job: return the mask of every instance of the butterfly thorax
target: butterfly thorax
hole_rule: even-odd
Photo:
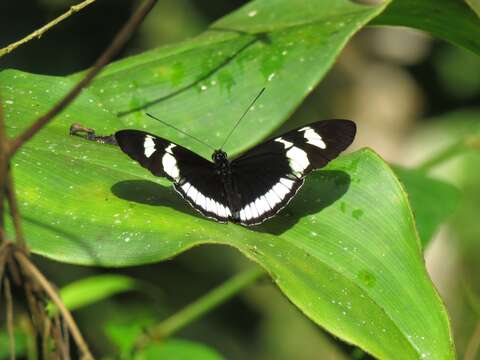
[[[236,190],[231,169],[231,165],[226,153],[221,150],[215,150],[212,155],[212,159],[215,165],[215,170],[217,174],[220,178],[224,188],[225,192],[226,199],[229,207],[232,212],[234,217],[238,217],[237,213],[241,206],[241,197]]]
[[[215,150],[213,154],[212,155],[212,159],[215,165],[215,169],[217,174],[221,176],[224,180],[226,180],[230,178],[231,171],[230,170],[230,163],[225,152],[221,150]]]

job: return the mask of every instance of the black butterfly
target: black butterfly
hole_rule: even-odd
[[[281,136],[262,143],[235,159],[229,160],[226,153],[221,150],[215,150],[212,155],[212,162],[177,144],[149,133],[136,130],[122,130],[115,133],[114,138],[123,151],[157,176],[165,177],[174,182],[174,188],[189,204],[203,215],[220,222],[230,221],[248,226],[259,224],[276,214],[287,205],[303,184],[305,176],[313,170],[324,167],[329,161],[335,158],[352,143],[356,132],[355,123],[349,120],[323,120],[291,131]]]

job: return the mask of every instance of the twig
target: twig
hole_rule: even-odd
[[[59,316],[55,316],[52,320],[53,324],[51,334],[51,336],[54,340],[58,354],[62,354],[58,357],[63,360],[69,360],[70,358],[66,344],[63,337],[62,330],[61,318]]]
[[[6,267],[7,258],[11,257],[10,256],[10,252],[11,248],[10,247],[12,244],[9,242],[4,242],[0,244],[0,291],[2,284],[1,279],[3,279],[3,275]],[[1,290],[0,293],[1,295]]]
[[[11,52],[20,46],[36,38],[39,38],[49,30],[58,24],[72,15],[78,12],[87,6],[96,1],[94,0],[86,0],[81,3],[71,6],[69,10],[63,14],[52,21],[41,27],[22,39],[7,46],[1,49],[0,50],[0,58],[5,55]]]
[[[24,238],[21,222],[21,218],[16,197],[13,180],[12,178],[11,169],[7,173],[6,186],[6,190],[9,207],[15,230],[16,238],[16,243],[21,250],[28,251]]]
[[[51,109],[46,113],[38,118],[31,126],[16,138],[11,141],[9,148],[9,156],[13,155],[21,145],[30,139],[79,95],[83,88],[87,86],[101,70],[120,50],[128,40],[134,31],[153,7],[158,0],[146,0],[142,5],[132,16],[115,37],[110,45],[99,58],[81,81],[61,100]]]
[[[174,334],[185,326],[213,309],[256,281],[266,274],[261,268],[254,268],[239,274],[233,277],[183,309],[151,328],[147,335],[140,336],[137,342],[137,348],[142,348],[151,341],[158,341]]]
[[[9,351],[11,360],[15,360],[15,340],[14,336],[13,313],[13,305],[11,289],[10,284],[8,277],[4,277],[4,292],[6,303],[6,314],[7,328],[9,340]]]
[[[31,322],[32,326],[32,330],[35,334],[35,337],[39,329],[41,329],[42,319],[41,309],[37,302],[37,298],[35,296],[32,288],[30,287],[32,286],[30,282],[26,282],[24,288],[28,306],[30,313]]]
[[[8,146],[7,139],[5,131],[5,125],[4,118],[2,102],[0,97],[0,190],[0,209],[0,243],[5,242],[4,217],[4,188],[6,179],[7,165],[8,152],[7,147]]]
[[[51,318],[47,317],[44,320],[42,331],[43,331],[42,338],[42,350],[43,358],[46,359],[51,359],[53,358],[50,353],[50,348],[49,343],[51,328]]]
[[[57,293],[45,277],[36,267],[25,254],[19,251],[15,251],[14,256],[21,265],[24,270],[26,270],[33,280],[37,282],[40,286],[55,304],[62,315],[69,328],[73,338],[83,356],[84,359],[94,359],[90,352],[87,344],[83,338],[78,327],[73,318],[69,310],[65,306]]]

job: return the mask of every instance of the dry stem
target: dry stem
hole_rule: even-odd
[[[8,277],[4,277],[4,291],[6,303],[6,314],[7,328],[9,340],[9,345],[10,359],[15,360],[15,340],[14,335],[13,312],[13,305],[11,289],[10,284]]]
[[[94,0],[86,0],[81,3],[71,6],[69,10],[60,16],[45,25],[39,29],[36,30],[27,36],[20,40],[9,45],[4,48],[0,49],[0,58],[5,55],[11,52],[20,46],[36,38],[39,38],[49,30],[58,24],[72,15],[78,12],[87,6],[96,1]]]
[[[24,253],[15,250],[14,255],[21,266],[31,277],[36,282],[37,282],[58,308],[68,326],[73,338],[75,341],[80,351],[84,356],[85,359],[94,359],[90,352],[88,346],[82,336],[79,329],[70,312],[65,306],[57,293],[49,282]]]
[[[12,177],[11,170],[7,171],[6,189],[7,197],[11,216],[13,221],[16,236],[15,241],[19,248],[27,252],[27,247],[24,240],[23,232],[21,224],[21,218],[18,207],[18,202],[17,202],[13,179]]]

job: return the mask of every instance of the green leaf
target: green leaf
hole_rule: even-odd
[[[156,314],[152,313],[148,307],[146,307],[141,310],[134,309],[133,313],[129,312],[125,313],[123,319],[110,319],[109,323],[106,324],[104,330],[110,341],[115,345],[118,350],[117,354],[120,359],[129,359],[136,346],[136,342],[140,336],[145,335],[145,329],[153,325]]]
[[[196,245],[210,243],[233,246],[266,269],[288,298],[311,319],[340,338],[357,345],[379,358],[409,359],[414,358],[450,359],[454,357],[448,319],[442,304],[425,270],[413,218],[405,193],[389,167],[373,151],[365,150],[339,158],[322,171],[311,175],[294,201],[276,218],[252,230],[232,224],[222,225],[201,217],[186,205],[171,188],[169,182],[154,177],[128,159],[115,147],[87,142],[67,135],[70,123],[80,122],[107,134],[124,126],[143,127],[186,145],[186,139],[146,118],[136,109],[162,97],[149,111],[217,146],[256,93],[267,83],[267,91],[227,146],[230,154],[249,147],[278,127],[322,77],[350,35],[383,9],[341,1],[297,1],[295,11],[285,7],[290,1],[255,1],[215,24],[216,29],[185,43],[149,52],[115,63],[57,119],[20,150],[12,162],[27,239],[33,252],[62,261],[92,265],[123,266],[153,262],[170,258]],[[0,73],[0,83],[9,134],[14,134],[52,106],[72,85],[78,76],[59,78],[6,71]],[[189,147],[208,157],[208,152],[193,143]],[[116,117],[115,113],[133,110],[132,114]]]
[[[383,25],[404,26],[416,28],[427,32],[435,37],[444,39],[456,45],[463,47],[480,55],[480,20],[477,14],[462,0],[423,0],[419,1],[415,0],[394,0],[381,15],[377,17],[372,21],[371,25]]]
[[[467,3],[477,15],[478,16],[480,17],[480,0],[466,0]]]
[[[61,289],[60,292],[61,297],[66,307],[70,310],[75,310],[81,308],[123,292],[139,289],[141,286],[136,280],[128,276],[113,274],[102,274],[93,276],[72,282]],[[56,306],[52,303],[48,303],[48,310],[50,314],[54,314],[57,310]]]
[[[454,212],[458,205],[460,197],[460,193],[458,189],[452,185],[442,181],[429,177],[421,171],[396,167],[395,172],[402,182],[406,189],[415,217],[417,228],[422,244],[423,248],[425,248],[434,235],[440,224],[444,223]]]
[[[134,357],[135,360],[155,360],[159,359],[166,360],[189,360],[193,359],[198,360],[221,360],[225,358],[212,349],[202,344],[196,343],[189,341],[174,339],[158,344],[151,344],[144,349],[136,353]]]
[[[149,51],[117,62],[107,67],[94,82],[89,91],[92,100],[101,104],[120,118],[112,120],[110,130],[124,127],[147,128],[181,144],[187,144],[192,149],[210,159],[211,151],[144,115],[146,111],[198,137],[217,149],[227,134],[258,92],[266,86],[266,91],[237,130],[226,146],[227,153],[232,154],[248,148],[277,129],[320,81],[350,37],[373,17],[382,11],[386,5],[374,6],[360,5],[347,0],[297,0],[293,11],[291,1],[285,0],[253,1],[213,24],[200,36],[182,43]],[[90,121],[90,116],[80,120],[98,126],[98,122]],[[76,80],[83,74],[76,74],[69,79]]]
[[[198,216],[170,188],[160,184],[145,171],[129,161],[115,148],[86,142],[81,139],[71,138],[53,129],[42,133],[15,160],[15,170],[27,238],[33,251],[59,260],[87,264],[121,266],[157,261],[169,258],[197,244],[216,243],[234,246],[266,269],[284,292],[307,316],[339,337],[358,345],[375,355],[384,358],[414,357],[449,358],[453,357],[447,317],[439,299],[424,269],[414,225],[405,194],[389,169],[375,154],[368,150],[341,157],[325,170],[310,176],[300,194],[281,215],[254,231],[231,224],[227,225],[218,224]],[[46,140],[55,150],[46,150]]]

